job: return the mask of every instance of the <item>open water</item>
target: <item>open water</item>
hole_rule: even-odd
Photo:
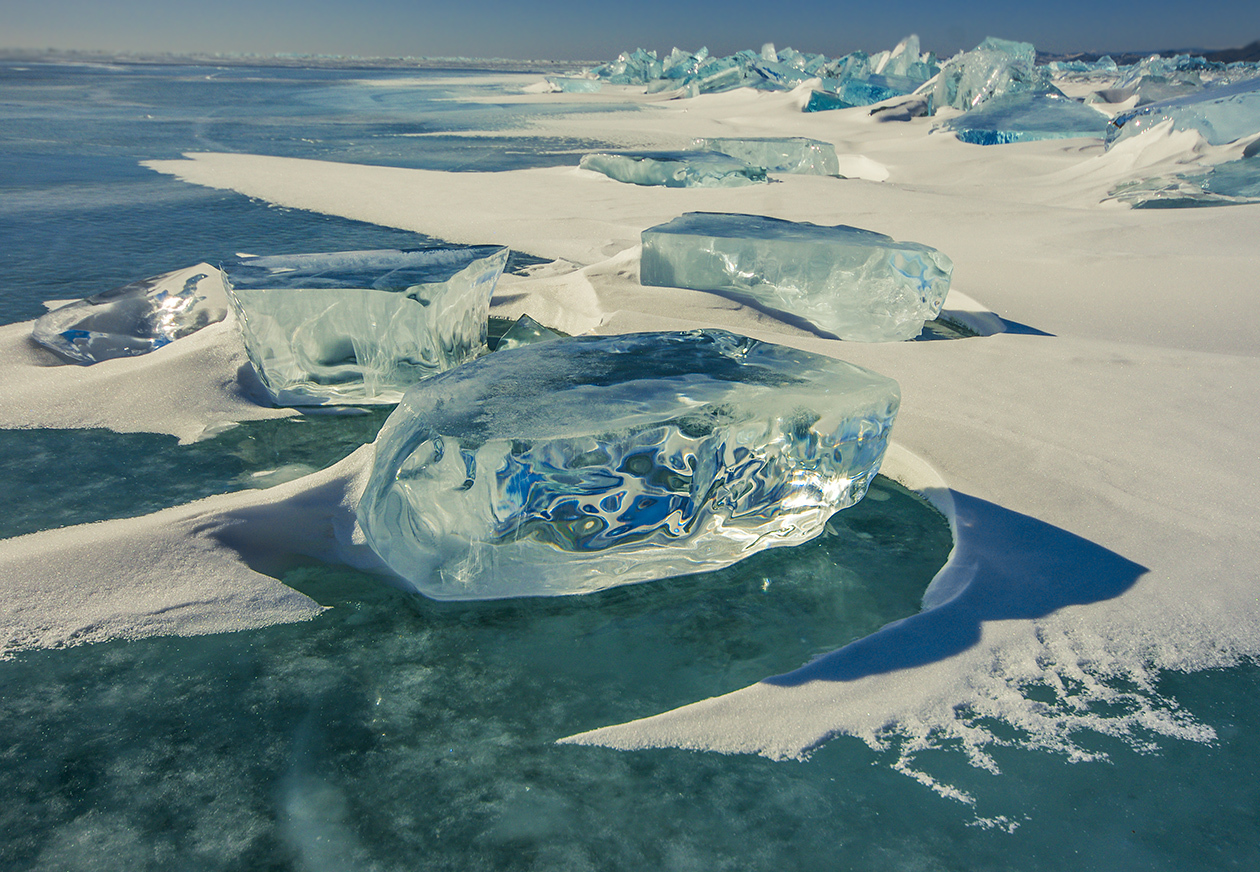
[[[1158,692],[1217,731],[1215,745],[1166,742],[1144,748],[1099,736],[1090,749],[1108,754],[1105,762],[1078,763],[1019,744],[991,749],[1002,774],[978,770],[948,745],[919,755],[915,764],[976,798],[972,806],[942,797],[891,768],[899,749],[872,750],[852,739],[834,739],[803,763],[668,750],[629,752],[553,744],[561,736],[669,709],[780,673],[912,612],[951,547],[947,526],[921,499],[880,478],[866,500],[834,517],[827,535],[802,547],[766,552],[727,570],[563,599],[445,605],[407,596],[349,568],[304,565],[282,579],[331,608],[313,622],[195,639],[162,638],[27,653],[0,665],[0,868],[62,870],[653,869],[700,870],[1253,869],[1260,865],[1260,744],[1255,737],[1260,671],[1253,667],[1166,677]],[[431,241],[402,231],[278,208],[240,196],[188,186],[140,167],[138,161],[200,150],[238,151],[462,171],[576,163],[585,142],[519,139],[489,145],[471,132],[519,125],[522,109],[496,104],[493,96],[536,79],[477,72],[4,62],[0,72],[0,324],[28,320],[43,312],[42,300],[83,296],[164,271],[232,255],[408,246]],[[189,447],[162,436],[85,431],[0,431],[0,536],[137,514],[327,466],[374,436],[382,414],[253,422]]]

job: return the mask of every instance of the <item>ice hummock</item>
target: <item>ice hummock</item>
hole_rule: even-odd
[[[1010,93],[990,99],[979,107],[945,122],[941,128],[953,132],[961,141],[981,145],[991,145],[1050,139],[1085,137],[1103,138],[1108,121],[1108,117],[1084,104],[1055,93]]]
[[[1204,169],[1167,176],[1136,180],[1116,186],[1109,194],[1108,199],[1128,203],[1134,209],[1191,208],[1260,203],[1260,156],[1253,155],[1220,164]]]
[[[1260,132],[1260,76],[1231,84],[1209,86],[1188,95],[1146,105],[1118,114],[1107,127],[1106,140],[1108,148],[1119,141],[1141,133],[1163,122],[1170,121],[1175,130],[1197,130],[1210,145],[1221,145]]]
[[[693,149],[723,153],[752,165],[762,167],[768,172],[822,175],[839,175],[838,158],[834,147],[831,143],[804,137],[782,137],[778,138],[696,138],[691,145]]]
[[[621,182],[647,186],[684,187],[737,187],[766,182],[766,170],[729,155],[710,151],[645,151],[646,152],[598,153],[585,154],[580,161],[580,168],[601,173]]]
[[[875,342],[911,339],[920,333],[926,321],[937,317],[949,288],[953,262],[940,252],[923,244],[896,241],[884,234],[844,225],[823,226],[756,215],[692,212],[642,232],[640,279],[644,285],[722,292],[751,303],[795,315],[843,339]]]
[[[1035,64],[1036,53],[1033,44],[988,37],[973,50],[959,54],[945,63],[931,87],[936,107],[947,106],[967,110],[973,109],[991,99],[1005,94],[1051,90],[1048,71]]]
[[[226,317],[228,303],[220,270],[206,262],[141,280],[67,304],[51,311],[36,320],[32,332],[32,339],[68,359],[83,364],[93,364],[105,360],[148,353]]]
[[[562,338],[492,354],[421,383],[408,391],[375,440],[375,461],[358,512],[368,543],[392,570],[429,598],[452,600],[583,593],[635,582],[720,568],[766,548],[801,543],[821,533],[831,513],[860,500],[881,463],[900,398],[894,380],[841,361],[716,330]]]
[[[508,255],[508,249],[497,245],[410,250],[377,250],[239,258],[223,265],[229,297],[237,314],[249,357],[271,397],[280,405],[397,403],[408,386],[485,353],[489,302]]]

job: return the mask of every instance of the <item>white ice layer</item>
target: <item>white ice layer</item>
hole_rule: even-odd
[[[830,227],[753,215],[718,213],[690,213],[642,232],[641,278],[644,285],[724,292],[803,319],[845,340],[874,342],[910,339],[918,335],[926,321],[937,317],[949,288],[952,262],[940,252],[919,243],[898,242],[883,234],[844,225]]]
[[[135,282],[61,306],[36,320],[31,334],[35,341],[71,360],[84,364],[147,353],[223,319],[227,313],[227,301],[219,269],[205,262],[193,266]]]
[[[833,512],[861,500],[883,457],[900,396],[896,381],[841,361],[716,330],[557,339],[494,354],[419,384],[408,392],[377,436],[375,464],[358,512],[369,545],[418,591],[436,599],[478,599],[583,593],[634,582],[721,568],[765,548],[797,544],[818,535]]]
[[[762,167],[768,172],[819,175],[838,175],[840,171],[835,146],[831,143],[803,137],[757,138],[744,139],[724,137],[696,138],[691,145],[693,149],[723,153],[753,165]]]
[[[481,247],[400,251],[386,250],[242,258],[224,265],[231,300],[237,314],[251,362],[277,405],[395,403],[410,384],[455,366],[485,352],[489,301],[508,254],[506,247]]]

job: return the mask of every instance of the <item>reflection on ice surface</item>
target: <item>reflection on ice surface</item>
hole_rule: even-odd
[[[900,399],[895,381],[841,361],[713,330],[557,339],[483,357],[410,389],[378,435],[373,469],[358,512],[368,542],[388,565],[418,590],[438,600],[572,594],[726,566],[764,548],[801,543],[819,534],[833,512],[861,500],[882,459]]]
[[[1106,136],[1108,147],[1119,141],[1141,133],[1163,122],[1171,120],[1174,130],[1197,130],[1210,145],[1221,145],[1260,132],[1260,78],[1252,78],[1232,84],[1207,87],[1185,96],[1141,106],[1116,116],[1108,126]]]
[[[819,175],[839,175],[839,167],[835,147],[831,143],[803,137],[784,138],[699,138],[693,141],[692,148],[702,151],[720,152],[772,172]]]
[[[145,354],[224,318],[228,309],[220,271],[206,262],[194,266],[138,281],[67,304],[48,313],[36,320],[32,334],[33,339],[68,359],[84,364],[93,364],[103,360]]]
[[[393,403],[417,380],[446,370],[485,352],[489,301],[509,253],[505,247],[479,246],[406,251],[386,250],[241,258],[224,265],[229,296],[239,319],[249,357],[272,398],[280,405],[353,404]]]
[[[725,154],[707,151],[656,151],[658,152],[596,153],[584,155],[579,163],[581,168],[601,173],[621,182],[647,186],[684,187],[740,187],[766,181],[766,169]]]
[[[645,285],[722,292],[808,320],[812,324],[843,339],[859,341],[893,341],[914,338],[939,312],[949,288],[952,264],[949,258],[928,246],[910,242],[898,242],[883,234],[843,225],[829,227],[753,215],[693,212],[642,232],[641,282]]]
[[[954,132],[961,141],[980,145],[992,145],[1039,140],[1081,137],[1102,137],[1108,122],[1107,117],[1097,110],[1058,94],[1024,92],[1007,94],[992,99],[977,108],[946,122],[941,128]]]

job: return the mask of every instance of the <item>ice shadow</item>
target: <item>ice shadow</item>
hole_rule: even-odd
[[[1011,334],[1049,337],[1053,337],[1056,335],[1031,326],[1005,318],[998,316],[1005,328],[1004,332]]]
[[[1033,518],[968,495],[952,492],[956,513],[956,551],[931,592],[944,601],[920,613],[897,622],[787,674],[764,679],[769,685],[794,686],[813,681],[847,681],[941,661],[977,643],[984,622],[1036,619],[1071,605],[1086,604],[1114,598],[1132,587],[1148,569],[1079,536]]]

